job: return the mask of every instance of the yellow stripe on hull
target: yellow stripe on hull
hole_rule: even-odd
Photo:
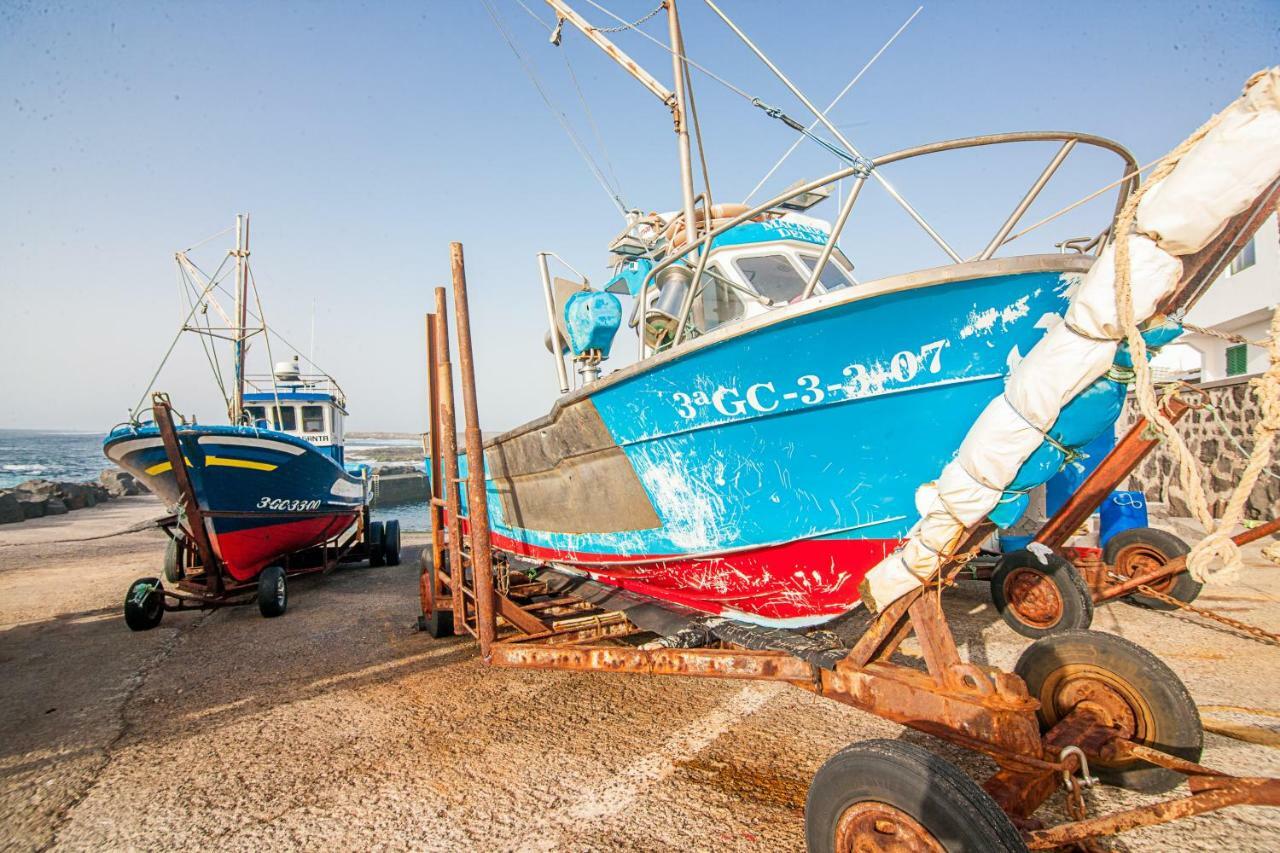
[[[153,465],[145,469],[145,473],[152,476],[172,470],[171,462],[166,461]],[[184,456],[184,460],[188,468],[193,467],[189,459]]]
[[[264,471],[273,471],[277,469],[278,465],[250,460],[215,456],[206,456],[205,462],[207,467],[221,466],[241,468]]]

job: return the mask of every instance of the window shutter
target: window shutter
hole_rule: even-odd
[[[1228,376],[1238,376],[1244,374],[1247,370],[1248,359],[1247,344],[1239,344],[1231,346],[1226,349],[1226,372]]]

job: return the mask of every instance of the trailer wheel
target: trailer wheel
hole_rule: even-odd
[[[368,557],[368,562],[371,567],[378,567],[385,564],[385,529],[382,521],[370,521],[367,527],[365,535],[365,544]]]
[[[144,631],[153,629],[159,625],[163,617],[163,588],[158,578],[145,577],[136,580],[131,584],[126,594],[123,608],[125,621],[129,628],[134,631]]]
[[[1025,680],[1029,693],[1042,704],[1037,716],[1046,731],[1083,702],[1106,713],[1125,738],[1192,762],[1199,762],[1204,734],[1195,703],[1176,674],[1154,654],[1119,636],[1095,631],[1071,631],[1041,638],[1024,651],[1013,671]],[[1161,793],[1174,789],[1184,778],[1183,774],[1137,760],[1111,762],[1089,755],[1090,768],[1104,783],[1148,793]]]
[[[1104,560],[1116,574],[1127,579],[1137,577],[1158,569],[1174,559],[1191,553],[1189,545],[1178,536],[1159,529],[1144,527],[1122,531],[1111,538],[1104,549]],[[1195,601],[1203,586],[1187,572],[1183,571],[1147,585],[1155,590],[1185,603]],[[1136,593],[1124,597],[1125,601],[1135,605],[1158,610],[1176,610],[1176,606],[1156,598]]]
[[[452,611],[436,609],[430,615],[420,615],[418,624],[420,629],[436,640],[454,635]]]
[[[184,548],[183,543],[177,536],[169,538],[164,555],[163,570],[165,579],[175,584],[182,580],[185,574],[184,563]]]
[[[265,617],[270,618],[279,616],[285,613],[287,606],[287,581],[284,569],[279,566],[268,566],[260,574],[258,580],[257,601],[260,612]]]
[[[396,518],[385,522],[383,526],[383,552],[386,565],[395,566],[400,564],[400,548],[401,544],[400,529],[400,523]]]
[[[1013,823],[985,791],[948,761],[916,745],[902,741],[882,739],[858,742],[833,755],[818,771],[808,792],[805,811],[806,841],[810,853],[871,850],[936,851],[1027,851],[1026,847]]]
[[[1007,625],[1020,635],[1035,639],[1060,631],[1086,629],[1091,623],[1093,612],[1092,598],[1087,585],[1071,563],[1056,555],[1048,555],[1044,563],[1031,551],[1023,549],[1011,552],[1001,557],[991,577],[991,594],[995,607]]]

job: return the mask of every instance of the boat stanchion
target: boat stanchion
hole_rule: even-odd
[[[458,343],[458,351],[465,423],[465,448],[468,470],[468,508],[471,564],[476,605],[477,636],[483,658],[488,661],[496,633],[496,625],[489,520],[485,482],[485,468],[477,400],[463,248],[462,243],[452,242],[450,249]]]

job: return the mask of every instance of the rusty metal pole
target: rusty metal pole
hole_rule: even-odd
[[[462,543],[458,483],[457,444],[455,406],[452,380],[453,374],[450,360],[446,295],[444,287],[436,287],[435,292],[436,351],[437,377],[439,392],[438,420],[440,427],[440,452],[442,459],[441,489],[445,497],[448,533],[449,572],[455,634],[460,635],[469,630],[466,624],[466,609],[464,592],[465,574],[462,557]]]
[[[1035,541],[1056,550],[1062,547],[1092,512],[1098,508],[1109,493],[1117,487],[1146,457],[1160,442],[1159,438],[1146,437],[1148,421],[1141,416],[1133,426],[1063,505],[1046,523],[1035,536]],[[1176,395],[1170,395],[1164,405],[1164,412],[1175,425],[1190,407]]]
[[[206,588],[216,595],[223,592],[223,579],[190,476],[187,470],[186,457],[182,450],[173,421],[172,406],[166,393],[154,393],[153,398],[153,417],[161,436],[163,444],[180,496],[180,509],[185,515],[188,530],[204,569]]]
[[[465,443],[468,471],[468,508],[471,542],[471,558],[477,615],[477,632],[482,656],[487,663],[490,659],[490,647],[496,635],[495,605],[483,449],[479,421],[463,247],[461,243],[453,242],[451,246],[451,261],[465,425]]]
[[[440,480],[441,464],[439,448],[439,395],[436,364],[436,331],[434,315],[428,312],[425,316],[428,416],[428,430],[426,448],[429,459],[428,466],[429,486],[428,507],[431,529],[431,563],[429,568],[424,566],[420,578],[420,594],[423,615],[435,611],[437,598],[442,591],[438,578],[443,554],[443,527],[442,508],[439,502],[443,497]]]

